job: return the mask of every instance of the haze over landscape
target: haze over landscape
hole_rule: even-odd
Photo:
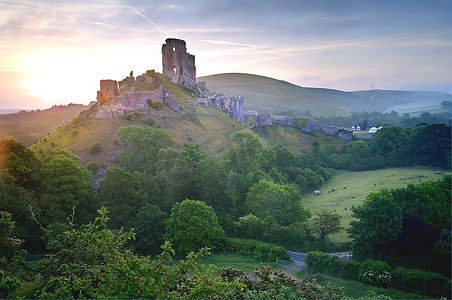
[[[121,79],[132,70],[138,75],[152,68],[161,71],[161,45],[167,37],[186,39],[189,52],[196,55],[197,76],[234,72],[248,73],[272,77],[306,87],[323,87],[347,91],[371,89],[372,83],[376,89],[421,90],[452,92],[452,77],[451,2],[446,0],[430,1],[259,1],[258,6],[256,1],[152,1],[152,3],[139,1],[25,1],[0,1],[0,35],[2,42],[0,49],[0,109],[18,108],[25,109],[45,108],[55,104],[67,104],[71,102],[87,104],[95,99],[100,79]]]

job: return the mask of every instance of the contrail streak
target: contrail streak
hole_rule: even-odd
[[[123,1],[121,1],[128,9],[137,14],[143,18],[148,22],[154,26],[157,30],[163,33],[168,36],[169,36],[169,34],[158,26],[158,25],[153,22],[140,12],[127,4]]]

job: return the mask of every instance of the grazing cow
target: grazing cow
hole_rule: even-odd
[[[314,195],[321,195],[321,192],[319,190],[315,190],[314,193]]]

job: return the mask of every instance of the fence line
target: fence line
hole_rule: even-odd
[[[278,259],[277,257],[276,260],[276,265],[284,269],[285,269],[298,272],[299,271],[303,271],[305,267],[305,264],[303,263],[295,263]]]

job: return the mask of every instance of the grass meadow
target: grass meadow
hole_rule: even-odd
[[[449,173],[441,169],[428,167],[405,167],[403,168],[392,168],[370,171],[357,172],[341,171],[327,182],[319,189],[322,194],[318,196],[311,194],[303,196],[302,204],[314,213],[323,209],[332,210],[338,213],[342,216],[342,220],[341,225],[347,229],[352,218],[352,214],[351,207],[361,205],[366,196],[371,192],[377,192],[383,188],[389,189],[404,187],[410,184],[416,184],[423,181],[436,180]],[[342,243],[350,241],[344,229],[340,233],[330,236],[330,240],[334,243]]]

